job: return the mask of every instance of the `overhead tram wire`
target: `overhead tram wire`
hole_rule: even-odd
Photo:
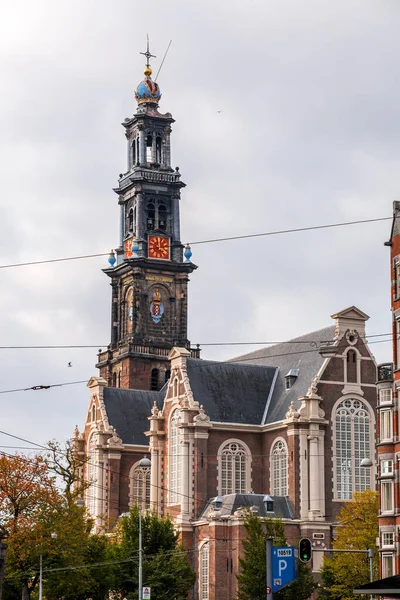
[[[230,342],[199,342],[198,346],[202,347],[221,346],[239,346],[262,345],[269,346],[269,345],[292,344],[309,344],[311,340],[302,340],[292,339],[294,340],[276,341],[252,341]],[[50,344],[48,345],[8,345],[0,346],[0,350],[27,349],[51,349],[81,349],[106,348],[109,344],[98,344],[84,345],[80,344],[74,345],[75,344],[63,345]],[[393,335],[389,331],[388,333],[372,334],[364,336],[367,339]],[[332,343],[333,340],[313,340],[317,343],[324,344]],[[368,342],[372,344],[376,342]]]
[[[249,353],[243,357],[234,357],[228,360],[222,361],[210,361],[218,365],[222,362],[232,364],[253,361],[295,355],[310,353],[319,351],[321,348],[317,346],[312,348],[304,350],[299,350],[292,352],[285,352],[277,354],[266,354],[258,356],[248,356],[253,353]],[[85,384],[89,381],[90,377],[87,379],[78,381],[53,384],[40,384],[25,388],[19,388],[7,390],[0,390],[0,394],[5,394],[18,392],[46,390],[55,387],[61,387],[70,385]],[[377,340],[371,341],[368,345],[380,343],[387,343],[392,342],[392,337],[385,340]],[[209,367],[210,365],[206,358],[203,362],[200,358],[199,361],[195,366],[200,368],[206,364],[207,362]],[[392,335],[390,334],[375,334],[377,336]],[[279,342],[279,344],[292,343],[293,342]],[[310,344],[310,341],[304,341],[304,343]],[[329,342],[315,342],[323,344]],[[221,344],[224,345],[237,345],[235,344]]]
[[[106,492],[110,489],[105,485],[101,485],[92,481],[88,489],[95,488],[104,492]],[[118,507],[118,510],[124,510],[125,506],[122,509],[120,501],[108,498],[107,502],[111,505]],[[157,489],[167,493],[171,490],[164,486],[155,485],[150,483],[150,487],[154,487]],[[112,469],[99,465],[94,465],[106,473],[113,473]],[[181,492],[174,492],[182,498],[187,498],[191,500],[199,498],[194,498]],[[252,454],[252,458],[268,458],[270,454]],[[31,463],[36,462],[32,459],[29,459],[28,457],[20,456],[26,463]],[[128,479],[130,481],[135,478],[128,475],[120,474],[121,479]],[[13,459],[15,455],[1,451],[0,454]],[[91,497],[97,500],[104,500],[104,498],[91,495]],[[226,504],[227,508],[232,508],[234,502]],[[55,487],[62,493],[64,490],[60,486]],[[206,457],[215,457],[219,455],[207,454]],[[84,464],[92,465],[95,464],[88,461]],[[165,454],[166,457],[175,456],[170,454]],[[65,453],[59,450],[59,454],[64,455]],[[41,448],[46,449],[46,447],[37,444]],[[12,437],[17,437],[11,434],[6,434]],[[318,454],[315,456],[324,456],[324,454]],[[35,441],[30,443],[35,444]],[[319,500],[322,498],[316,498]]]
[[[250,234],[217,238],[188,242],[189,245],[196,245],[238,240],[287,234],[299,232],[311,231],[332,228],[362,224],[373,223],[382,221],[393,220],[392,216],[388,217],[384,217],[351,221],[320,225],[304,227]],[[45,264],[100,257],[109,256],[109,252],[86,255],[82,255],[70,257],[64,257],[53,259],[40,260],[21,263],[13,263],[0,265],[0,269],[12,268]]]
[[[0,431],[1,433],[10,437],[25,441],[26,442],[48,451],[53,449],[47,447],[3,431]],[[113,473],[112,469],[92,463],[88,460],[84,464],[93,465],[97,467],[101,470],[107,473]],[[93,481],[89,486],[107,492],[108,490],[107,486],[98,484]],[[169,492],[171,490],[163,486],[155,485],[150,483],[150,486],[165,492]],[[121,510],[121,506],[120,502],[109,498],[108,502],[117,506],[119,511]],[[181,492],[174,492],[181,497],[193,500],[193,498]],[[255,457],[268,458],[269,454],[253,454],[250,456]],[[132,476],[120,474],[121,479],[127,479],[130,481],[134,479]],[[3,456],[12,457],[16,456],[5,452],[0,452]],[[23,457],[25,462],[30,463],[34,462],[33,459],[29,459],[28,457]],[[207,457],[216,457],[217,455],[207,453]],[[56,453],[62,455],[67,454],[61,450]],[[96,495],[95,500],[102,500],[104,499],[97,496]],[[165,456],[174,456],[166,452]],[[64,491],[58,486],[57,489],[60,491]],[[318,454],[315,456],[324,456],[324,454]],[[234,506],[227,504],[228,508]],[[322,498],[318,498],[319,501]]]

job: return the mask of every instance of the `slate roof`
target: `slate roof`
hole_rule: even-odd
[[[311,332],[283,343],[263,348],[242,356],[230,360],[234,363],[238,361],[248,364],[265,365],[277,367],[279,370],[271,400],[266,417],[265,424],[283,420],[291,402],[298,408],[300,404],[297,399],[306,394],[313,378],[317,373],[322,365],[324,360],[319,353],[318,348],[321,342],[332,341],[334,337],[335,325],[326,328]],[[289,390],[285,390],[285,377],[291,369],[299,369],[299,374],[294,384]]]
[[[202,404],[211,421],[217,422],[251,424],[261,424],[267,400],[272,389],[276,368],[267,366],[227,363],[188,358],[187,363],[187,372],[195,400]]]
[[[143,391],[127,389],[104,387],[104,402],[109,422],[110,425],[116,429],[124,444],[131,444],[148,445],[148,439],[143,432],[150,430],[148,418],[151,414],[151,409],[156,401],[158,409],[162,409],[165,392],[165,387],[159,391]]]
[[[249,509],[253,506],[257,506],[259,510],[258,514],[263,517],[268,516],[280,517],[284,519],[294,519],[294,513],[292,505],[288,497],[284,496],[272,496],[274,512],[272,513],[267,513],[263,502],[264,494],[229,494],[222,497],[222,506],[218,513],[219,516],[228,516],[233,515],[235,511],[241,508]],[[211,506],[211,504],[215,498],[210,498],[207,503],[201,514],[202,517],[207,513]]]

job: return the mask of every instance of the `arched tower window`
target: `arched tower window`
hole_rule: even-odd
[[[208,600],[209,596],[209,542],[205,542],[201,547],[199,551],[199,600]]]
[[[112,375],[112,387],[117,387],[117,374],[115,371]]]
[[[96,407],[94,403],[92,406],[92,421],[96,421]]]
[[[250,457],[244,446],[240,443],[235,441],[226,444],[220,452],[220,493],[223,495],[234,493],[244,493],[248,492],[250,487],[249,482],[250,479],[249,474],[250,469],[249,464]]]
[[[150,201],[147,205],[147,229],[150,230],[154,230],[155,224],[155,205],[151,202]]]
[[[137,138],[136,143],[136,164],[140,165],[139,164],[140,155],[139,146],[140,148],[139,142],[139,138]]]
[[[150,134],[148,134],[146,140],[146,162],[150,163],[153,162],[152,152],[152,148],[153,136]]]
[[[370,489],[371,481],[370,469],[360,466],[362,459],[371,457],[371,417],[367,406],[359,399],[345,399],[340,402],[333,415],[334,424],[335,462],[336,498],[340,500],[350,500],[354,492]]]
[[[133,208],[130,208],[128,215],[128,227],[130,232],[133,232],[134,226],[134,212]]]
[[[121,388],[121,369],[118,373],[117,378],[117,387]]]
[[[136,162],[136,147],[137,147],[136,143],[136,139],[133,139],[132,144],[132,166],[135,166]]]
[[[132,467],[130,474],[130,504],[131,506],[135,504],[139,505],[142,509],[150,506],[150,491],[151,471],[151,467],[141,467],[137,464]]]
[[[131,286],[127,291],[125,297],[125,316],[126,322],[125,329],[127,333],[132,333],[133,329],[133,290]]]
[[[278,440],[273,446],[271,453],[271,473],[272,483],[271,487],[273,495],[280,496],[288,496],[288,457],[287,446],[282,440]]]
[[[159,387],[159,369],[155,368],[153,370],[152,368],[151,374],[150,389],[154,391],[158,391]]]
[[[169,492],[169,504],[179,504],[181,500],[181,454],[181,447],[179,441],[179,430],[178,426],[180,421],[180,410],[175,410],[170,420],[169,429],[169,486],[168,484]]]
[[[167,210],[165,205],[161,204],[160,203],[158,210],[158,225],[160,230],[165,231],[166,231],[167,227]]]
[[[94,517],[96,517],[97,479],[97,451],[96,447],[98,442],[98,436],[97,432],[93,432],[89,440],[88,457],[88,482],[89,486],[87,490],[87,494],[88,500],[87,504],[90,514]]]
[[[156,163],[161,164],[162,162],[162,138],[159,136],[157,136],[156,141]]]

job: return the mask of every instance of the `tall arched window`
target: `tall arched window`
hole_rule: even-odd
[[[152,151],[152,144],[153,138],[151,134],[149,134],[146,139],[146,162],[150,162],[149,163],[153,162]]]
[[[354,492],[370,489],[371,481],[370,469],[360,466],[362,459],[371,457],[371,421],[369,409],[360,399],[345,399],[339,403],[333,417],[335,430],[334,440],[335,444],[335,467],[336,489],[336,498],[340,500],[350,500]]]
[[[150,507],[150,489],[151,467],[141,467],[138,465],[134,465],[130,474],[130,505],[138,504],[142,508]]]
[[[181,466],[180,462],[181,456],[181,450],[178,425],[180,421],[180,411],[176,409],[171,418],[169,428],[169,504],[178,504],[181,500]]]
[[[201,547],[199,551],[199,600],[208,600],[209,596],[209,542],[205,542]]]
[[[133,207],[131,207],[128,214],[128,228],[130,232],[132,232],[134,228],[134,212]]]
[[[159,136],[157,136],[156,141],[156,163],[161,164],[162,160],[162,138]]]
[[[137,140],[133,139],[132,144],[132,165],[135,166],[136,162],[136,141]]]
[[[89,449],[88,456],[89,454],[88,467],[88,483],[89,485],[87,491],[88,502],[87,503],[90,514],[94,517],[96,516],[97,480],[97,452],[96,448],[98,441],[98,435],[95,431],[91,436],[89,440]]]
[[[250,487],[249,482],[249,456],[244,446],[238,442],[230,442],[223,447],[220,453],[220,493],[223,495],[234,493],[244,493],[248,492]]]
[[[127,291],[125,297],[125,312],[126,324],[125,329],[127,333],[132,333],[133,329],[133,289],[130,287]]]
[[[282,440],[278,440],[272,448],[271,457],[272,494],[278,496],[288,496],[288,454],[286,445]]]

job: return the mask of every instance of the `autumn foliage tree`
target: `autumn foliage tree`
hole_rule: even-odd
[[[83,507],[77,506],[74,500],[73,486],[68,473],[68,461],[62,464],[61,451],[57,446],[57,455],[60,466],[67,466],[64,474],[56,472],[49,456],[0,455],[0,524],[9,532],[7,557],[6,576],[3,594],[4,600],[29,600],[31,593],[38,587],[40,556],[43,564],[43,588],[46,599],[84,600],[88,598],[103,598],[108,588],[103,576],[92,569],[90,564],[105,561],[107,542],[106,537],[90,535],[92,524]]]
[[[363,550],[372,549],[376,550],[376,539],[379,535],[378,526],[378,500],[377,493],[370,490],[354,493],[353,500],[344,505],[338,518],[338,526],[336,530],[336,538],[333,544],[333,548],[350,550],[355,549]],[[319,600],[348,600],[357,598],[353,593],[353,588],[366,583],[370,580],[369,563],[366,553],[336,553],[329,557],[325,557],[322,571],[323,585],[319,595]],[[374,569],[374,577],[378,577],[378,553],[375,552],[373,565]]]

